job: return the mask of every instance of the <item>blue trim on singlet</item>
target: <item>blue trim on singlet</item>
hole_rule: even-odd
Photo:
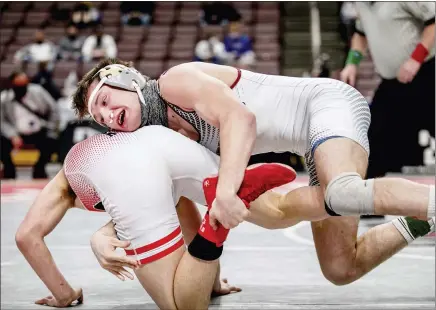
[[[314,154],[314,153],[317,147],[328,140],[334,138],[342,138],[345,136],[334,135],[336,136],[333,136],[325,137],[315,142],[311,149],[311,154],[313,158]]]

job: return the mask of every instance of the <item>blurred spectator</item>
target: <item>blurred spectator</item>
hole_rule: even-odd
[[[65,36],[60,39],[59,44],[59,58],[63,60],[79,60],[81,57],[81,52],[85,39],[85,37],[79,34],[78,28],[71,22],[66,28]]]
[[[331,57],[327,54],[323,53],[315,60],[314,66],[312,70],[311,76],[313,77],[324,78],[329,78],[331,75],[330,62],[329,64],[330,58]]]
[[[354,32],[355,23],[357,18],[357,10],[354,2],[342,2],[342,5],[340,11],[340,18],[341,22],[345,25],[345,33],[344,37],[349,41],[351,38]]]
[[[103,58],[115,58],[117,55],[117,48],[116,43],[114,39],[111,35],[104,33],[103,25],[99,24],[94,27],[94,33],[85,39],[82,49],[82,55],[85,62],[97,61]]]
[[[354,33],[355,29],[355,25],[357,17],[357,10],[354,2],[340,2],[340,9],[339,14],[340,18],[339,27],[339,33],[343,42],[345,43],[344,52],[346,57],[349,51],[351,43],[351,39]]]
[[[202,26],[209,25],[225,25],[231,20],[236,20],[241,18],[239,12],[234,8],[232,4],[228,2],[214,1],[208,1],[203,4],[201,13],[200,18],[200,23]]]
[[[150,25],[152,17],[155,7],[155,3],[151,1],[139,2],[127,1],[129,2],[122,2],[120,5],[120,10],[122,14],[121,18],[121,22],[125,25],[133,26],[146,25]]]
[[[97,24],[101,22],[101,15],[98,9],[93,6],[92,2],[79,2],[73,9],[72,18],[71,16],[72,21],[77,27],[79,29],[84,29]]]
[[[1,141],[2,145],[1,152],[1,157],[4,167],[4,178],[15,178],[16,174],[16,170],[11,158],[11,151],[14,149],[20,149],[24,143],[33,145],[39,150],[40,154],[38,161],[35,165],[33,171],[33,178],[46,178],[45,166],[49,161],[55,145],[56,132],[58,119],[58,114],[57,107],[53,98],[39,85],[30,83],[24,72],[14,72],[10,77],[12,88],[6,90],[1,93]]]
[[[194,60],[197,61],[207,62],[217,64],[223,64],[226,62],[227,56],[226,50],[223,42],[219,41],[217,37],[212,37],[206,40],[202,40],[197,43],[195,47],[195,56]]]
[[[230,65],[238,66],[242,69],[247,69],[255,64],[255,54],[253,50],[251,40],[248,35],[242,33],[242,23],[240,20],[236,20],[229,23],[229,32],[224,38],[224,43],[226,51],[228,55],[227,59]]]
[[[15,62],[20,64],[28,62],[34,63],[47,62],[52,65],[57,56],[57,49],[56,45],[45,38],[45,33],[43,29],[37,29],[35,33],[34,42],[24,46],[15,53],[14,58]]]
[[[435,4],[428,2],[356,2],[356,7],[359,17],[356,21],[355,32],[351,41],[352,45],[347,59],[345,68],[341,71],[341,79],[353,86],[356,85],[358,67],[367,49],[370,53],[377,73],[382,77],[381,81],[376,90],[371,103],[371,122],[368,135],[371,152],[369,156],[369,164],[366,178],[382,177],[389,172],[401,172],[403,166],[423,166],[424,151],[419,142],[420,131],[428,131],[433,138],[435,134]]]
[[[46,62],[43,62],[39,63],[39,69],[36,75],[31,79],[31,83],[41,85],[56,101],[61,98],[61,93],[59,89],[56,85],[52,77],[52,73],[51,71],[47,69],[47,64]]]

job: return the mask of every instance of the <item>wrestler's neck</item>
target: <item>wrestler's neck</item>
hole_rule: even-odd
[[[168,107],[167,111],[168,115],[168,124],[169,128],[195,141],[198,141],[199,137],[199,135],[195,128],[185,120],[177,114],[170,108]]]

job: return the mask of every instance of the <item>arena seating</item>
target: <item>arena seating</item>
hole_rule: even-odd
[[[102,2],[93,2],[101,12],[105,32],[114,36],[118,47],[118,55],[120,59],[133,61],[140,70],[151,77],[156,77],[163,71],[174,65],[192,60],[196,42],[202,37],[202,30],[198,25],[201,2],[157,2],[154,17],[154,24],[149,27],[128,27],[121,25],[120,20],[119,2]],[[1,12],[0,47],[1,77],[3,81],[14,69],[13,56],[18,49],[32,41],[36,27],[45,26],[46,36],[56,44],[63,35],[66,21],[60,21],[53,17],[52,13],[56,9],[71,10],[76,2],[4,2],[0,4]],[[239,10],[245,23],[245,31],[252,37],[257,58],[257,70],[264,73],[275,74],[280,74],[280,55],[279,34],[280,12],[278,3],[268,2],[234,2],[235,7]],[[54,81],[62,88],[63,82],[70,70],[77,70],[79,77],[95,64],[88,64],[78,65],[70,62],[58,61],[55,66],[54,73]],[[33,66],[27,66],[30,75],[37,69]],[[221,32],[220,28],[216,27],[217,34]]]

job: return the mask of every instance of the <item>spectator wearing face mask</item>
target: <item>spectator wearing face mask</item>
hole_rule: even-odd
[[[117,47],[114,38],[110,35],[104,33],[103,26],[100,24],[94,27],[94,33],[86,38],[82,48],[82,57],[85,62],[97,61],[106,58],[116,58],[117,52]]]
[[[60,39],[59,44],[59,58],[63,60],[79,60],[81,57],[81,52],[85,39],[86,38],[78,33],[78,28],[71,22],[66,28],[65,36]]]
[[[45,38],[45,33],[43,29],[37,29],[34,38],[34,42],[25,46],[17,51],[14,56],[14,61],[19,64],[27,62],[34,63],[46,62],[52,64],[56,60],[57,54],[57,48],[55,44]]]
[[[25,73],[18,71],[9,76],[12,87],[2,92],[0,104],[1,110],[1,158],[4,168],[4,178],[11,179],[16,178],[16,170],[11,158],[11,151],[14,149],[20,149],[24,143],[33,145],[39,150],[40,154],[39,158],[33,169],[33,178],[47,178],[45,167],[48,162],[56,144],[56,139],[58,118],[58,111],[54,100],[46,90],[42,86],[30,83]]]

